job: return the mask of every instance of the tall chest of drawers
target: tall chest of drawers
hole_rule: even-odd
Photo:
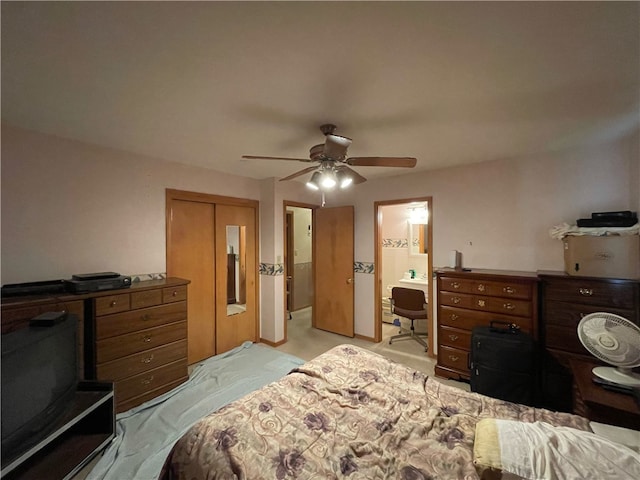
[[[437,308],[438,358],[435,372],[437,376],[456,379],[470,379],[470,374],[468,366],[471,341],[471,332],[474,326],[488,325],[495,320],[516,324],[524,331],[537,338],[538,303],[537,298],[537,274],[530,272],[517,272],[497,270],[474,270],[466,271],[450,269],[436,270],[438,307]]]
[[[551,409],[572,412],[575,408],[575,398],[570,365],[570,359],[596,361],[595,357],[584,348],[577,335],[577,327],[583,316],[595,312],[607,312],[616,314],[640,325],[640,280],[630,280],[571,276],[562,272],[539,272],[541,281],[541,338],[544,346],[543,361],[542,391],[544,406]]]
[[[88,299],[85,311],[85,376],[90,379],[114,381],[115,387],[116,412],[122,412],[170,390],[188,379],[187,350],[187,289],[188,281],[175,278],[135,283],[129,289],[112,291]]]

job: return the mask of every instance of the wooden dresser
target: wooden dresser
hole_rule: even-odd
[[[521,272],[475,269],[468,271],[453,269],[441,269],[436,271],[438,308],[437,325],[438,358],[435,372],[437,376],[456,379],[470,379],[468,367],[472,328],[481,325],[489,325],[490,321],[495,320],[516,324],[524,331],[537,338],[537,320],[538,316],[537,301],[537,274],[530,272]]]
[[[595,312],[607,312],[616,314],[626,318],[635,323],[640,325],[640,281],[602,278],[570,276],[563,272],[539,272],[541,283],[541,339],[544,347],[542,384],[543,406],[555,410],[571,412],[574,406],[574,385],[571,372],[570,362],[572,358],[579,361],[594,362],[598,360],[582,346],[577,334],[577,326],[583,316]]]
[[[115,385],[116,412],[122,412],[170,390],[188,379],[187,360],[187,281],[175,278],[135,283],[128,289],[110,291],[88,300],[85,330],[85,376],[89,379],[114,381]]]

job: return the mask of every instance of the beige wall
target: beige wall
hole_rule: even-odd
[[[74,273],[112,271],[126,274],[166,272],[165,243],[165,188],[171,188],[253,199],[258,199],[259,185],[258,181],[145,157],[3,126],[2,131],[2,284],[69,277]]]
[[[129,274],[165,272],[165,187],[260,200],[260,262],[281,263],[283,256],[283,200],[320,203],[320,195],[309,193],[300,182],[258,181],[201,169],[2,126],[2,284],[69,277],[72,273],[111,270]],[[395,200],[420,196],[433,196],[433,266],[447,265],[447,253],[453,248],[463,252],[463,265],[473,267],[529,270],[562,268],[562,250],[558,241],[550,238],[547,229],[561,222],[572,222],[595,211],[632,209],[640,211],[638,135],[632,139],[576,151],[485,163],[369,181],[355,187],[347,194],[338,192],[327,195],[327,206],[355,204],[355,261],[373,262],[373,203],[377,200]],[[261,275],[261,336],[275,342],[284,338],[284,277]],[[373,337],[374,297],[373,274],[356,274],[356,334]]]
[[[332,205],[355,204],[356,261],[374,262],[373,230],[374,226],[373,202],[377,200],[392,200],[424,196],[432,196],[433,267],[447,266],[449,250],[456,249],[462,252],[465,267],[534,271],[563,269],[563,251],[560,242],[551,238],[548,233],[551,227],[562,222],[575,223],[576,219],[588,217],[593,211],[638,210],[638,183],[628,179],[638,177],[637,171],[640,154],[632,145],[638,140],[628,138],[622,141],[581,150],[535,155],[520,159],[503,160],[369,181],[354,188],[349,195],[334,195]],[[356,333],[366,336],[374,335],[374,274],[356,274]]]

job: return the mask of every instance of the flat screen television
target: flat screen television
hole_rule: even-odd
[[[6,464],[26,451],[45,437],[52,431],[60,417],[69,408],[76,391],[78,382],[77,363],[77,316],[67,315],[65,319],[50,326],[30,326],[1,336],[1,399],[1,443],[2,465]]]

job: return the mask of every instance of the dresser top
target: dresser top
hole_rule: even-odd
[[[70,301],[107,296],[124,293],[148,290],[158,288],[171,287],[190,284],[190,280],[174,277],[170,277],[165,279],[133,282],[129,288],[105,290],[96,292],[91,292],[80,294],[63,293],[58,295],[56,294],[38,295],[20,296],[2,298],[2,307],[15,307],[24,306],[62,301]]]
[[[478,269],[474,268],[468,269],[457,269],[447,267],[435,269],[435,274],[444,276],[477,277],[494,277],[499,276],[511,278],[522,278],[532,280],[537,280],[537,272],[487,269]]]

